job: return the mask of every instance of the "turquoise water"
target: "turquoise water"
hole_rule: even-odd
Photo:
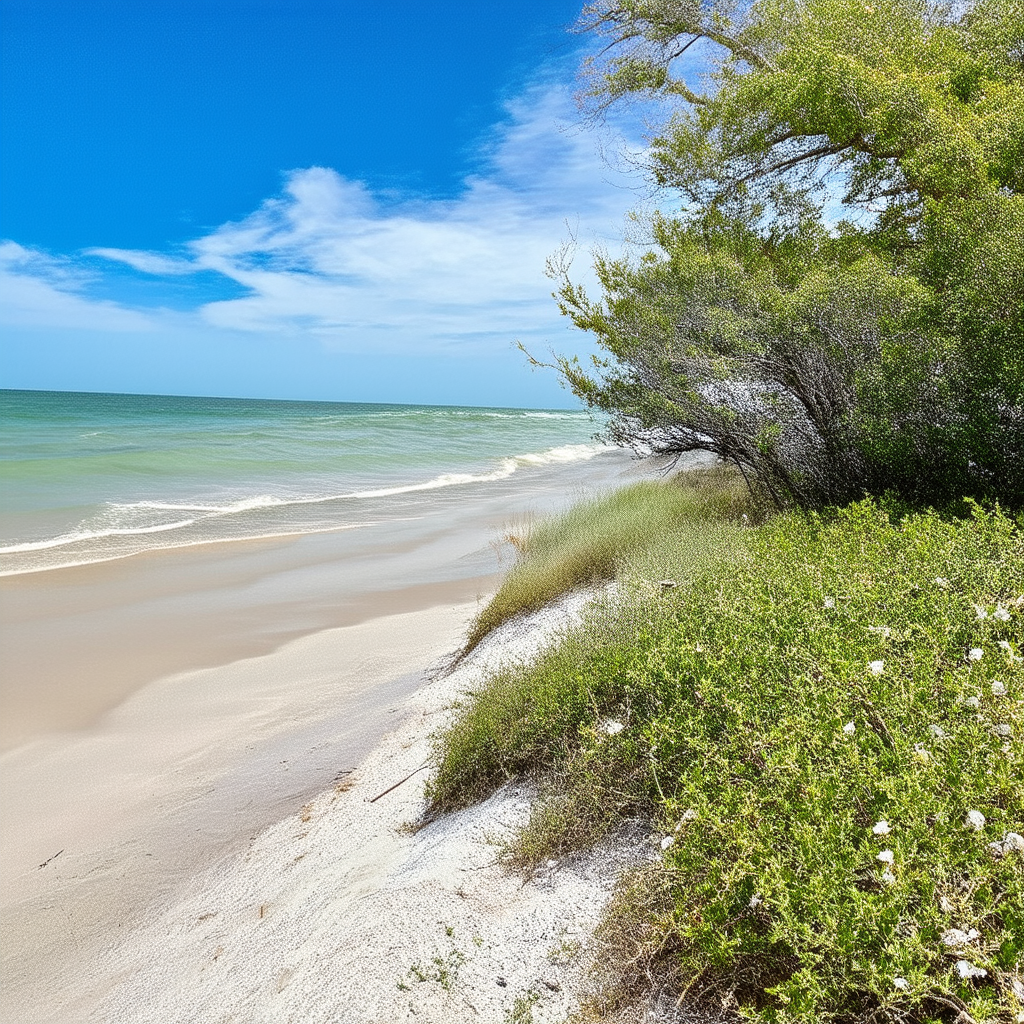
[[[23,573],[125,557],[148,549],[351,529],[438,513],[440,504],[473,501],[504,481],[529,485],[530,477],[597,458],[608,451],[592,439],[599,425],[586,412],[195,398],[0,390],[0,574]]]

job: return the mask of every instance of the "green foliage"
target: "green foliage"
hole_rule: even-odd
[[[595,302],[558,267],[560,308],[582,329],[593,333],[609,357],[589,369],[568,358],[558,361],[564,378],[579,398],[611,414],[610,437],[644,452],[670,454],[707,449],[758,477],[781,505],[817,507],[893,490],[920,504],[945,502],[964,494],[1024,507],[1024,1],[981,0],[951,9],[909,0],[873,5],[857,0],[764,0],[748,5],[647,0],[605,1],[590,7],[586,26],[609,37],[607,64],[594,70],[592,96],[605,103],[627,94],[657,95],[677,106],[653,143],[650,171],[655,181],[682,194],[686,213],[650,224],[654,247],[636,259],[596,260],[603,300]],[[701,92],[680,74],[691,45],[713,68]]]
[[[932,512],[903,514],[866,500],[827,516],[787,514],[739,534],[743,543],[716,547],[702,564],[664,538],[623,570],[620,610],[605,609],[527,668],[498,674],[477,694],[442,742],[433,793],[438,805],[455,805],[520,772],[544,773],[550,789],[518,851],[525,862],[588,843],[622,818],[645,814],[667,840],[658,864],[626,886],[605,929],[604,963],[629,987],[661,978],[695,1004],[731,1005],[742,1017],[767,1021],[921,1021],[940,1020],[1011,1021],[1024,1007],[1011,987],[1024,962],[1024,855],[1007,836],[1024,830],[1024,542],[1020,527],[997,510],[949,520]],[[651,570],[676,574],[682,586],[662,594],[649,585]],[[963,979],[967,968],[987,973]]]

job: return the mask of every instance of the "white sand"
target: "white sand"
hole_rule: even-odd
[[[530,793],[509,785],[484,804],[438,820],[414,833],[405,826],[421,816],[424,771],[374,803],[368,801],[430,759],[430,734],[444,722],[453,702],[499,659],[530,657],[554,631],[574,619],[581,602],[575,598],[498,634],[453,673],[416,691],[404,704],[405,720],[359,764],[348,789],[328,788],[295,813],[261,832],[245,849],[196,874],[189,884],[151,905],[146,917],[99,951],[73,1005],[51,1006],[37,1020],[219,1024],[228,1021],[357,1024],[414,1019],[433,1022],[502,1021],[524,999],[533,1000],[534,1021],[561,1020],[579,1001],[586,959],[580,955],[624,864],[652,856],[652,843],[641,839],[551,866],[526,883],[497,864],[498,842],[528,815]]]
[[[153,906],[175,899],[183,882],[218,859],[241,850],[259,832],[329,785],[338,771],[356,765],[401,715],[400,704],[423,681],[423,667],[457,646],[476,604],[439,607],[317,633],[288,643],[272,654],[169,677],[143,688],[88,732],[55,735],[8,752],[0,760],[0,912],[2,968],[0,1019],[6,1024],[81,1020],[112,980],[97,960],[113,940],[147,920]]]

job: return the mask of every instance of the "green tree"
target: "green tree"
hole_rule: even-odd
[[[682,197],[682,213],[650,220],[651,247],[637,256],[595,261],[603,296],[596,302],[558,265],[560,307],[607,353],[587,368],[574,358],[558,358],[563,377],[579,398],[610,414],[608,434],[644,454],[678,455],[693,450],[713,451],[759,481],[781,505],[818,506],[890,490],[916,502],[943,502],[962,494],[1024,507],[1024,0],[983,0],[946,6],[915,0],[766,0],[749,4],[710,0],[602,0],[584,11],[583,27],[608,38],[602,57],[590,62],[589,99],[598,109],[628,96],[666,100],[672,112],[652,141],[648,167],[653,181]],[[696,53],[701,76],[686,74]]]

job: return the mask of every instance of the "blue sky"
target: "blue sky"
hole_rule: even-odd
[[[643,201],[641,180],[602,157],[625,142],[614,130],[581,130],[571,98],[583,40],[568,33],[579,5],[561,2],[333,2],[329,0],[4,0],[0,172],[0,323],[5,337],[0,382],[9,387],[300,398],[549,406],[574,403],[550,375],[531,371],[513,345],[583,352],[588,343],[558,317],[543,262],[571,232],[587,247],[618,247],[627,211]]]

